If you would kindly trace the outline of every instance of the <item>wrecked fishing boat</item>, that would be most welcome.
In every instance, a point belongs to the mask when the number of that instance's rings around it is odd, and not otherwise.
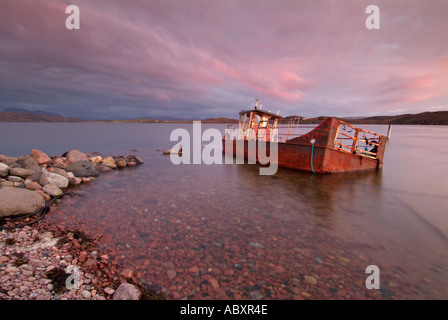
[[[228,128],[222,142],[224,152],[235,157],[243,157],[247,160],[253,153],[257,163],[265,164],[259,158],[259,151],[251,152],[252,145],[259,149],[259,144],[254,142],[262,141],[267,156],[276,160],[279,167],[311,172],[321,174],[367,170],[376,170],[382,167],[386,144],[388,137],[349,124],[339,119],[332,117],[325,118],[315,127],[308,132],[301,134],[292,134],[290,130],[295,128],[303,117],[295,116],[284,118],[278,114],[263,110],[262,105],[258,106],[258,99],[253,109],[243,110],[239,114],[238,129],[234,131],[231,125]],[[278,157],[270,157],[272,143],[277,143]],[[279,122],[287,122],[289,126],[278,129]]]

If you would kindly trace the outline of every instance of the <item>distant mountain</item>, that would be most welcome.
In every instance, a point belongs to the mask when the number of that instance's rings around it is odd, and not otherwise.
[[[9,108],[5,110],[15,110],[15,112],[0,111],[0,122],[105,122],[128,123],[192,123],[192,119],[168,117],[157,119],[146,119],[146,118],[127,120],[111,120],[93,121],[84,119],[67,117],[43,112],[26,112],[19,108]],[[424,112],[416,114],[406,114],[391,116],[379,116],[360,118],[353,117],[339,118],[347,123],[356,124],[395,124],[430,125],[448,125],[448,111],[437,111],[435,112]],[[216,118],[211,118],[200,120],[204,123],[216,123],[233,124],[238,123],[237,119],[220,117]],[[301,119],[300,123],[307,124],[315,124],[320,123],[325,116]],[[280,123],[286,123],[294,117],[292,116],[281,119]]]
[[[227,118],[223,117],[220,117],[216,118],[210,118],[202,120],[200,121],[203,123],[225,123],[233,124],[238,123],[238,120],[236,119]]]
[[[370,117],[362,119],[352,120],[351,119],[352,123],[378,124],[406,124],[429,125],[448,125],[448,111],[439,111],[435,112],[424,112],[416,114],[405,114],[393,116],[380,116]]]
[[[448,111],[439,111],[435,112],[424,112],[416,114],[406,114],[391,116],[377,116],[362,118],[351,117],[341,118],[340,119],[348,123],[353,124],[396,124],[419,125],[448,125]],[[324,116],[313,118],[306,118],[300,121],[300,123],[309,124],[316,124],[321,122]]]
[[[21,108],[10,107],[3,110],[4,112],[15,113],[34,113],[38,114],[56,116],[60,116],[59,114],[51,113],[45,111],[39,110],[35,110],[31,111],[23,108]]]
[[[76,118],[65,117],[58,115],[45,114],[30,112],[10,112],[0,111],[0,122],[87,122],[88,120]]]

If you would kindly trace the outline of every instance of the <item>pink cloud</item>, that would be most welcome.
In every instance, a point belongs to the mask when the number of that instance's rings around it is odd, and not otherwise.
[[[0,88],[3,104],[24,103],[32,104],[42,100],[41,105],[71,105],[71,109],[80,110],[78,99],[84,96],[85,113],[91,112],[93,106],[115,104],[148,113],[161,111],[148,108],[153,105],[176,112],[180,105],[189,105],[189,112],[203,115],[205,107],[212,113],[220,112],[222,105],[239,108],[249,100],[257,97],[279,107],[283,114],[295,113],[300,105],[302,115],[313,116],[323,114],[357,114],[373,108],[377,110],[405,109],[410,111],[422,111],[426,106],[445,105],[448,98],[448,49],[446,45],[448,30],[445,13],[448,6],[446,0],[418,1],[376,1],[381,10],[382,30],[370,31],[364,27],[366,2],[360,1],[290,1],[250,0],[228,1],[177,0],[124,2],[116,0],[76,0],[81,12],[81,29],[74,32],[65,29],[65,8],[69,1],[49,0],[29,1],[2,0],[0,15],[0,73],[8,82]],[[44,98],[60,93],[59,101]]]

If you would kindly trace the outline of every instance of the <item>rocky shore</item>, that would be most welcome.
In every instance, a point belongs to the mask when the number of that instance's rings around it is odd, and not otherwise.
[[[110,157],[103,157],[97,154],[88,155],[76,150],[72,150],[60,156],[50,157],[42,151],[33,149],[28,156],[17,158],[0,155],[0,300],[104,300],[111,299],[120,300],[163,299],[164,297],[146,288],[135,279],[131,270],[123,269],[109,252],[99,252],[97,246],[102,235],[90,236],[78,229],[70,229],[61,223],[56,225],[43,220],[38,221],[40,216],[52,210],[54,206],[59,205],[60,198],[71,188],[91,181],[98,177],[101,173],[125,167],[143,164],[142,160],[134,155]]]
[[[0,155],[0,187],[13,187],[0,189],[0,217],[10,217],[18,215],[30,214],[43,208],[46,202],[50,202],[52,198],[61,196],[65,189],[86,183],[98,177],[100,173],[136,165],[143,164],[142,160],[134,155],[109,157],[103,157],[95,153],[87,155],[77,150],[72,150],[60,156],[50,157],[41,150],[33,149],[28,156],[17,158]]]

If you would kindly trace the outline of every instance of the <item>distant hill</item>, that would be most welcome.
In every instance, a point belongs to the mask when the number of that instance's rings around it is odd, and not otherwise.
[[[33,113],[45,115],[60,116],[59,114],[52,113],[40,110],[34,110],[32,111],[22,108],[9,107],[1,111],[12,113]]]
[[[29,112],[10,112],[0,111],[0,122],[87,122],[88,120],[76,118],[65,117],[57,115],[46,114]]]
[[[123,123],[190,123],[194,120],[188,119],[179,119],[175,120],[161,119],[144,119],[146,118],[127,120],[111,120],[93,121],[84,119],[67,117],[43,112],[36,113],[32,112],[10,112],[0,111],[0,122],[90,122]],[[391,116],[378,116],[362,118],[350,117],[340,119],[348,123],[355,124],[398,124],[421,125],[448,125],[448,111],[438,111],[436,112],[424,112],[416,114],[406,114]],[[223,117],[222,117],[199,120],[203,123],[237,124],[239,120]],[[316,124],[321,122],[326,116],[311,118],[304,118],[299,122],[303,124]],[[279,123],[288,123],[293,116],[283,118]],[[15,108],[14,110],[19,110]]]
[[[348,120],[352,123],[379,124],[405,124],[428,125],[448,125],[448,111],[439,111],[435,112],[424,112],[416,114],[405,114],[393,116],[380,116],[370,117],[362,119],[355,119]]]
[[[218,117],[220,118],[210,118],[203,120],[200,121],[203,123],[226,123],[233,124],[238,123],[238,120],[236,119],[227,118],[223,117]]]
[[[123,120],[111,120],[93,121],[96,122],[117,123],[191,123],[195,120],[181,119],[183,120],[167,120],[159,119],[161,120],[140,118],[141,119]],[[202,120],[197,119],[203,123],[221,123],[225,124],[230,123],[238,123],[238,121],[239,120],[222,117],[218,118],[210,118]]]
[[[396,124],[419,125],[448,125],[448,111],[439,111],[435,112],[424,112],[416,114],[406,114],[391,116],[378,116],[362,118],[350,117],[352,118],[338,118],[344,121],[351,124]],[[316,124],[321,122],[326,116],[321,116],[314,118],[306,118],[300,121],[300,123],[305,124]],[[285,123],[289,121],[287,116],[281,123]]]

